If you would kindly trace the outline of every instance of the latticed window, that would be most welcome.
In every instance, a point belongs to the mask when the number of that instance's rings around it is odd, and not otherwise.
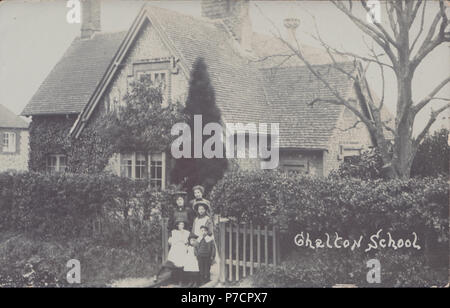
[[[125,177],[132,178],[133,178],[133,154],[123,154],[121,155],[120,170],[120,175]]]
[[[12,132],[4,132],[3,134],[2,147],[2,151],[5,152],[12,153],[16,152],[16,133]]]
[[[151,187],[159,189],[165,189],[165,153],[148,154],[140,153],[121,153],[120,156],[120,176],[126,177],[138,180],[141,179],[149,179]]]
[[[152,187],[156,188],[161,189],[163,185],[163,165],[162,154],[160,153],[158,154],[154,154],[150,155],[150,182]]]
[[[65,155],[61,154],[52,154],[47,156],[47,160],[46,164],[47,172],[54,174],[53,173],[65,172],[67,167],[67,158]]]
[[[137,154],[136,155],[135,175],[136,180],[137,179],[145,179],[147,174],[147,163],[145,154],[139,153]]]

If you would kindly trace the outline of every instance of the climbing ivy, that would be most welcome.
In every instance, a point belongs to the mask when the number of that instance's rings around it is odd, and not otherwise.
[[[50,116],[34,116],[30,125],[30,157],[29,166],[31,171],[44,171],[46,167],[46,159],[49,154],[65,154],[67,158],[67,171],[79,173],[95,173],[103,171],[113,153],[137,151],[150,152],[161,152],[167,150],[174,137],[170,133],[171,127],[177,122],[184,121],[181,103],[172,103],[162,104],[163,100],[160,88],[152,86],[151,81],[146,77],[132,84],[131,90],[123,97],[121,102],[110,111],[106,112],[103,108],[97,108],[91,119],[78,138],[70,137],[69,132],[75,121],[77,116],[54,115]]]

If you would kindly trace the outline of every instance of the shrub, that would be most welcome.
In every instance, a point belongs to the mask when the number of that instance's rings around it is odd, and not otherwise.
[[[435,176],[439,174],[447,175],[448,177],[449,171],[450,147],[448,142],[449,130],[447,129],[442,129],[438,131],[435,131],[433,135],[427,136],[420,145],[414,158],[411,169],[411,176]]]
[[[374,148],[364,152],[359,156],[350,157],[345,161],[335,170],[331,171],[330,177],[345,178],[372,179],[378,179],[384,177],[383,168],[383,163],[381,155],[378,149]]]
[[[315,261],[324,263],[319,268],[324,276],[324,270],[334,272],[338,283],[357,280],[365,282],[365,277],[361,273],[366,273],[365,263],[368,258],[374,257],[385,260],[385,271],[391,276],[387,280],[396,285],[410,285],[414,277],[406,272],[415,270],[418,274],[416,283],[423,284],[428,279],[448,270],[448,186],[446,178],[416,178],[408,180],[370,180],[326,178],[312,178],[299,175],[288,175],[275,171],[241,171],[237,170],[226,174],[223,179],[216,184],[211,193],[212,204],[219,214],[234,217],[239,221],[251,221],[255,224],[275,224],[283,228],[284,234],[281,238],[284,255],[303,249],[295,246],[293,238],[296,234],[308,232],[314,238],[338,232],[340,236],[357,240],[361,234],[367,238],[382,229],[383,233],[390,232],[394,238],[410,238],[412,232],[416,232],[422,249],[401,249],[391,254],[390,249],[371,251],[365,254],[363,248],[356,251],[325,249],[320,258],[317,254],[310,257]],[[356,265],[365,267],[358,272],[354,269]],[[325,279],[315,276],[319,285]],[[400,275],[399,281],[393,278],[396,274]],[[413,267],[403,267],[402,264],[408,264]],[[425,268],[432,268],[432,272],[427,272]],[[357,279],[356,273],[360,273]]]
[[[137,181],[106,174],[89,175],[68,173],[51,175],[31,172],[27,173],[0,173],[0,236],[0,286],[67,286],[65,275],[68,270],[65,266],[67,261],[73,258],[80,260],[82,267],[83,285],[104,286],[109,280],[149,274],[160,263],[156,260],[161,256],[161,217],[166,217],[171,212],[170,191],[162,192],[151,190],[147,181]]]
[[[89,175],[77,174],[63,174],[51,175],[31,172],[18,174],[4,173],[0,174],[0,231],[14,231],[29,234],[42,239],[55,239],[60,240],[84,237],[91,237],[116,246],[148,247],[152,251],[159,252],[161,239],[160,220],[161,216],[168,215],[171,206],[169,192],[159,192],[149,189],[149,183],[145,181],[138,182],[125,178],[104,174]]]

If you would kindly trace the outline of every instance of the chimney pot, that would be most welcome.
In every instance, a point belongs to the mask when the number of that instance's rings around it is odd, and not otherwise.
[[[97,32],[101,32],[101,4],[100,0],[82,0],[81,5],[82,3],[82,11],[81,38],[86,39],[90,38]]]
[[[285,18],[284,21],[284,25],[287,30],[288,34],[288,43],[294,45],[296,44],[296,31],[298,27],[300,24],[300,19],[296,18]]]
[[[201,4],[202,16],[215,20],[222,20],[232,33],[243,49],[247,51],[251,51],[252,26],[249,14],[249,0],[202,0]]]

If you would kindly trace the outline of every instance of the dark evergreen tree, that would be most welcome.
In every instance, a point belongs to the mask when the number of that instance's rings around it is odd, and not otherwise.
[[[185,110],[188,124],[191,130],[191,158],[181,158],[176,160],[171,176],[174,183],[181,183],[189,192],[194,185],[201,184],[209,191],[216,182],[221,179],[227,167],[227,162],[226,158],[194,158],[194,115],[202,115],[202,130],[209,123],[221,123],[221,113],[215,102],[215,92],[210,80],[206,64],[202,58],[198,58],[194,64],[190,76],[188,97],[186,103]],[[211,136],[202,136],[202,145]]]

